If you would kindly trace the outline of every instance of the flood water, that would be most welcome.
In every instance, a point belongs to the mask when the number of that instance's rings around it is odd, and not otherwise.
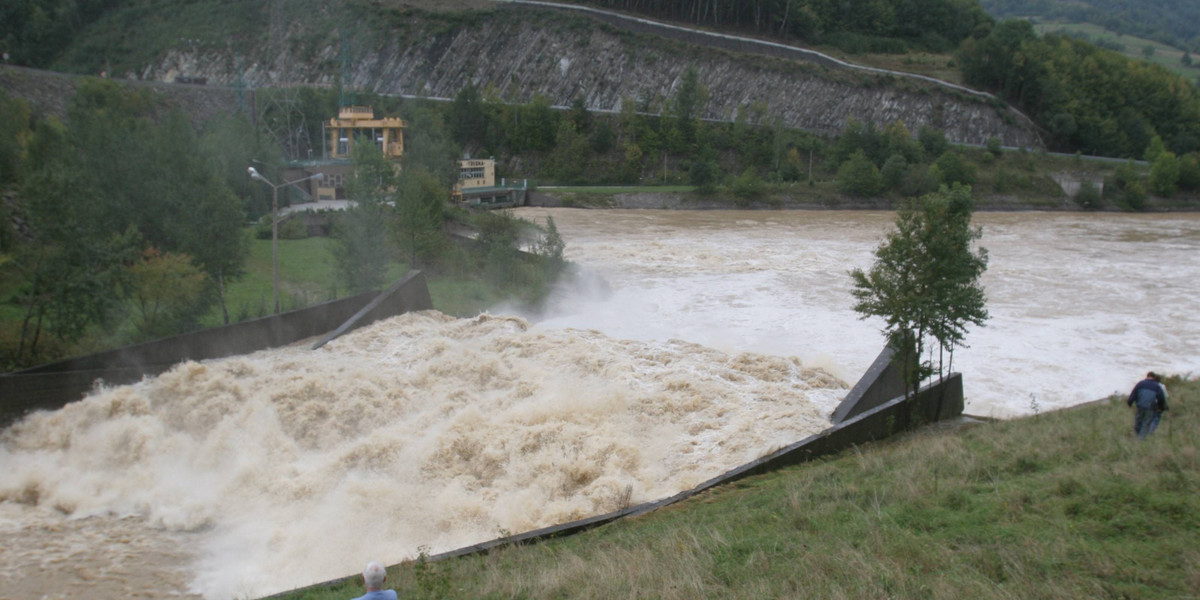
[[[849,268],[864,267],[894,216],[883,212],[717,212],[520,209],[516,214],[535,221],[553,215],[571,259],[583,268],[582,285],[557,291],[547,314],[510,316],[502,307],[476,319],[453,319],[431,312],[398,317],[340,338],[316,353],[300,346],[180,367],[140,384],[106,389],[54,413],[39,414],[0,434],[0,598],[255,597],[356,572],[369,560],[393,562],[610,510],[674,493],[827,426],[827,415],[881,348],[880,323],[859,320],[851,308]],[[1200,372],[1199,262],[1200,219],[1192,215],[1005,214],[977,214],[992,261],[984,281],[993,318],[955,355],[955,369],[964,373],[969,414],[1010,417],[1077,404],[1129,388],[1145,370]]]
[[[881,320],[860,320],[852,308],[850,268],[870,268],[874,250],[894,223],[894,213],[845,211],[596,211],[526,208],[517,214],[541,224],[550,215],[567,242],[567,257],[602,275],[612,287],[611,296],[567,297],[542,327],[590,327],[621,339],[683,339],[728,352],[748,351],[801,358],[805,364],[821,366],[853,383],[882,348]],[[964,373],[967,414],[1007,418],[1079,404],[1128,390],[1148,369],[1183,374],[1200,370],[1200,214],[1143,214],[1021,213],[975,213],[990,260],[983,281],[991,317],[984,327],[972,329],[954,357],[953,370]]]

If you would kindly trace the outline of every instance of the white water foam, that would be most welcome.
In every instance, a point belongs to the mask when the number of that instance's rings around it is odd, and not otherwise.
[[[581,330],[534,330],[520,318],[453,319],[431,311],[400,316],[339,338],[318,351],[296,347],[201,363],[187,363],[138,384],[107,389],[55,412],[34,415],[4,432],[0,449],[0,502],[9,512],[58,511],[63,523],[92,519],[104,529],[166,546],[183,536],[193,553],[191,591],[212,599],[262,595],[355,572],[369,560],[396,562],[415,555],[421,546],[436,552],[622,508],[622,504],[663,498],[828,426],[827,415],[845,392],[845,384],[822,372],[803,368],[797,359],[721,352],[679,340],[635,343]],[[32,539],[4,553],[4,570],[39,573],[36,526],[16,527]],[[48,579],[24,579],[40,595],[60,593]],[[141,588],[136,574],[124,577],[128,591]],[[105,561],[106,546],[99,543],[92,560]],[[0,584],[0,596],[17,595]],[[160,574],[148,568],[154,586]]]

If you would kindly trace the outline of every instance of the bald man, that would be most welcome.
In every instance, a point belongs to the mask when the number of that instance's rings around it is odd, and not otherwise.
[[[392,589],[384,590],[381,588],[386,578],[386,569],[382,564],[372,561],[366,567],[363,572],[363,578],[367,593],[360,597],[353,600],[397,600],[397,593]]]

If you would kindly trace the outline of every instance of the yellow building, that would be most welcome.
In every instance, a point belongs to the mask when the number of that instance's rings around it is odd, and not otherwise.
[[[315,197],[319,200],[341,199],[345,197],[343,189],[344,180],[348,176],[350,168],[346,162],[351,158],[355,143],[373,142],[386,158],[398,162],[404,155],[403,120],[399,118],[375,118],[373,107],[355,106],[340,107],[338,117],[325,122],[326,152],[325,161],[331,164],[325,179],[315,184],[316,192]],[[334,165],[343,162],[340,168]]]
[[[495,185],[495,161],[491,159],[469,159],[459,160],[459,175],[456,187],[460,195],[463,188],[489,187]]]
[[[331,119],[325,126],[329,143],[329,159],[350,159],[356,141],[365,140],[373,141],[385,157],[398,161],[404,154],[403,132],[404,124],[400,118],[384,118],[376,119],[372,107],[349,106],[340,108],[338,117]]]
[[[518,205],[523,202],[526,185],[523,181],[522,186],[509,185],[503,180],[500,185],[496,184],[494,159],[476,159],[466,158],[459,161],[459,177],[452,190],[453,202],[480,208],[500,208]]]

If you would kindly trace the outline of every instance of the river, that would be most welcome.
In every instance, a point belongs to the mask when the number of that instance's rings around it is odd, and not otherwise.
[[[436,552],[669,495],[823,428],[836,402],[881,349],[880,323],[860,320],[851,309],[849,268],[865,267],[894,216],[884,212],[599,211],[523,208],[515,213],[536,222],[552,216],[582,274],[575,285],[556,290],[546,313],[524,316],[501,307],[474,319],[452,319],[433,312],[404,315],[352,333],[315,352],[299,346],[203,363],[188,363],[139,384],[104,389],[60,411],[36,415],[0,434],[0,598],[241,597],[262,595],[355,572],[369,559],[395,563],[423,551]],[[1184,373],[1197,370],[1200,218],[1193,215],[978,213],[991,263],[984,280],[992,317],[955,356],[955,369],[964,373],[968,414],[1006,418],[1078,404],[1128,389],[1147,369]]]
[[[598,211],[525,208],[518,215],[540,223],[550,215],[567,243],[566,256],[608,280],[612,293],[564,297],[541,327],[589,327],[621,339],[683,339],[728,352],[749,352],[799,357],[807,364],[823,367],[853,383],[882,348],[881,320],[861,320],[852,309],[850,268],[870,268],[872,253],[894,222],[894,213],[858,211]],[[985,212],[974,215],[991,262],[983,280],[991,317],[983,327],[972,329],[954,359],[954,370],[963,372],[968,415],[1008,418],[1075,405],[1127,390],[1149,369],[1182,374],[1200,371],[1200,214],[1153,214]]]

